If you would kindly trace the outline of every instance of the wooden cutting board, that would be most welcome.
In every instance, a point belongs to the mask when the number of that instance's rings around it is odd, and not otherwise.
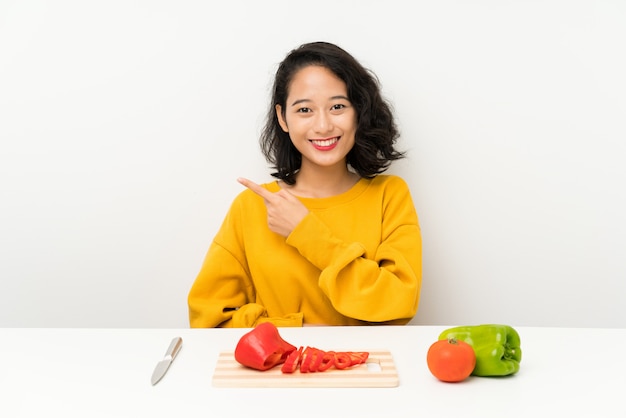
[[[309,373],[301,373],[297,371],[292,374],[282,373],[279,366],[266,371],[260,371],[244,367],[234,359],[234,351],[220,352],[212,381],[214,387],[350,387],[395,387],[399,384],[397,372],[391,353],[384,350],[369,351],[370,354],[367,363],[347,369],[340,370],[332,368],[323,372]]]

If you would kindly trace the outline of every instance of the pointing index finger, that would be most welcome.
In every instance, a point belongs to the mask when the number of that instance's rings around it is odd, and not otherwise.
[[[270,199],[273,195],[273,193],[252,181],[248,179],[240,177],[237,180],[239,183],[251,190],[258,195],[265,199]]]

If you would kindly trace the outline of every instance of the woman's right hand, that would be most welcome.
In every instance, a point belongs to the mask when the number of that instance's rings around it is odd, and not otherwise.
[[[245,178],[238,178],[237,181],[264,199],[267,210],[267,216],[268,226],[270,230],[286,238],[309,212],[309,211],[300,200],[286,189],[282,189],[275,193],[271,192],[259,185]]]

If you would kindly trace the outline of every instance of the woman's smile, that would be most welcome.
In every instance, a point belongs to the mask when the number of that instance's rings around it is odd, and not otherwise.
[[[328,151],[334,149],[337,144],[338,143],[340,138],[338,137],[331,137],[333,138],[323,139],[313,139],[309,140],[316,149],[322,151]]]

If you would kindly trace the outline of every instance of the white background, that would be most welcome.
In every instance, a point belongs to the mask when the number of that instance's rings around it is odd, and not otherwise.
[[[623,301],[626,294],[625,220],[626,90],[626,2],[618,0],[476,1],[340,1],[295,2],[290,0],[240,1],[56,1],[2,0],[0,12],[0,327],[188,327],[186,297],[207,249],[234,196],[243,189],[234,179],[243,175],[262,183],[271,179],[257,142],[276,65],[291,48],[307,41],[326,40],[339,44],[376,72],[396,111],[408,157],[390,170],[408,180],[419,213],[424,242],[422,298],[414,324],[464,324],[496,322],[521,326],[626,327]]]

